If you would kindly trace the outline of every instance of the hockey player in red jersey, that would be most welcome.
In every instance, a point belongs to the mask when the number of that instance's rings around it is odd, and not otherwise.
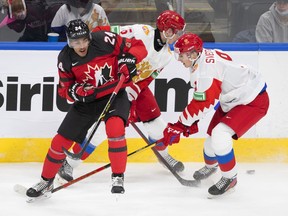
[[[125,75],[125,82],[128,83],[136,73],[136,64],[144,58],[147,54],[146,48],[141,40],[123,38],[115,33],[102,31],[91,34],[86,24],[80,20],[73,20],[68,23],[67,30],[67,38],[68,44],[63,48],[58,57],[59,87],[58,92],[60,96],[65,98],[73,103],[52,141],[44,162],[40,182],[28,189],[26,195],[32,199],[43,196],[49,196],[53,188],[53,181],[55,176],[66,157],[62,148],[68,149],[72,146],[73,142],[83,142],[86,135],[87,131],[99,117],[109,98],[119,80],[119,73]],[[124,173],[126,168],[127,156],[127,151],[125,135],[125,126],[129,115],[130,103],[123,87],[118,93],[108,112],[104,117],[107,138],[109,147],[108,153],[111,164],[112,174],[112,193],[124,193]]]
[[[176,12],[168,10],[161,13],[156,22],[156,29],[148,25],[143,24],[139,24],[124,26],[105,26],[105,29],[114,31],[123,37],[128,38],[134,38],[142,40],[148,52],[148,54],[142,61],[137,64],[137,75],[133,78],[133,82],[126,88],[129,100],[132,101],[132,107],[130,113],[130,121],[138,122],[138,121],[142,122],[148,134],[150,141],[153,142],[162,138],[162,133],[167,124],[161,117],[160,109],[153,94],[149,88],[149,84],[153,81],[165,66],[170,62],[173,57],[173,52],[171,52],[169,45],[176,41],[185,28],[185,20]],[[77,166],[79,161],[72,160],[68,157],[67,160],[60,169],[58,173],[60,177],[58,182],[65,182],[73,179],[73,169]],[[99,127],[93,139],[93,142],[89,145],[81,159],[84,160],[91,154],[97,145],[101,144],[104,140],[103,133],[101,131],[102,127]],[[167,149],[161,149],[159,152],[175,171],[180,172],[184,170],[184,166],[182,162],[175,159],[170,155],[168,153]],[[79,152],[81,148],[75,144],[73,150],[75,153]],[[160,145],[156,147],[160,150]],[[96,29],[99,30],[100,26]]]
[[[211,121],[207,131],[208,136],[204,144],[204,156],[205,166],[194,173],[193,177],[199,181],[207,178],[216,171],[219,166],[222,176],[218,182],[209,188],[207,197],[220,196],[228,191],[232,191],[237,182],[236,160],[234,155],[232,139],[238,139],[262,118],[266,115],[269,105],[269,98],[266,89],[266,84],[263,80],[261,74],[253,68],[244,65],[236,64],[228,54],[220,50],[212,50],[203,48],[203,42],[196,34],[188,33],[181,36],[177,41],[174,46],[178,61],[182,62],[185,67],[190,69],[190,82],[194,90],[193,98],[182,113],[176,123],[169,123],[163,133],[164,135],[163,141],[165,145],[170,145],[179,142],[181,134],[187,137],[192,134],[198,132],[197,122],[210,110],[215,106],[219,100],[220,105],[217,109]]]

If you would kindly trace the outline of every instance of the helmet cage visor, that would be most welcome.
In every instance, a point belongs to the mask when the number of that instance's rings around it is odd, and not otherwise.
[[[175,34],[177,37],[177,38],[181,36],[185,33],[185,31],[186,23],[182,29],[179,29],[181,30],[172,27],[168,28],[165,30],[163,30],[163,34],[166,39],[170,39],[174,38]],[[173,35],[169,37],[166,35],[165,31],[169,30],[167,29],[172,29]]]
[[[90,42],[90,38],[86,37],[80,37],[82,38],[72,39],[67,38],[67,42],[69,47],[72,48],[78,49],[88,47]]]

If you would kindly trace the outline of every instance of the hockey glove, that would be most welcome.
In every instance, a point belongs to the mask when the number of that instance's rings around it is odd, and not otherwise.
[[[87,103],[95,101],[96,96],[96,92],[95,88],[91,84],[85,83],[80,84],[78,83],[73,83],[69,88],[68,93],[69,97],[73,99],[74,101],[78,101],[82,102]]]
[[[141,91],[140,87],[136,84],[132,82],[131,81],[130,85],[125,88],[126,91],[128,96],[129,101],[131,101],[136,100],[138,96]]]
[[[156,142],[156,144],[154,148],[158,151],[162,151],[166,149],[167,148],[167,144],[166,146],[163,141],[165,139],[163,138],[159,140]]]
[[[132,54],[128,53],[122,53],[118,59],[118,63],[119,71],[120,74],[124,74],[125,78],[125,83],[131,81],[134,76],[137,75],[136,63],[136,59]]]
[[[132,101],[129,114],[127,126],[129,126],[129,123],[134,122],[139,122],[139,118],[136,111],[136,105],[135,101]]]
[[[179,143],[181,134],[182,134],[186,137],[188,137],[190,135],[198,132],[198,124],[197,126],[198,121],[194,122],[190,127],[188,126],[183,125],[182,123],[178,121],[178,122],[174,124],[170,123],[169,122],[163,133],[164,136],[163,141],[164,145],[169,146],[167,145],[171,145],[175,143]]]

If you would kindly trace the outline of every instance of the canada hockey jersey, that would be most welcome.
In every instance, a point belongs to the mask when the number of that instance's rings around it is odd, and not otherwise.
[[[118,58],[119,54],[127,52],[135,56],[138,62],[142,60],[147,54],[147,52],[141,40],[123,38],[116,34],[111,32],[100,31],[90,34],[92,35],[92,39],[89,45],[87,54],[85,57],[81,57],[76,54],[74,50],[67,45],[63,48],[58,57],[59,86],[58,91],[59,95],[71,101],[71,99],[67,93],[70,86],[74,83],[87,83],[97,87],[98,92],[97,94],[97,98],[102,97],[106,95],[111,94],[118,81]]]

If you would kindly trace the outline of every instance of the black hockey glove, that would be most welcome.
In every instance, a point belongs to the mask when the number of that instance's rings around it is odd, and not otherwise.
[[[119,56],[118,61],[119,73],[124,75],[125,77],[125,83],[131,81],[134,76],[137,75],[136,63],[136,59],[132,54],[128,53],[124,53]]]
[[[96,96],[96,92],[95,88],[91,84],[85,83],[80,84],[78,83],[73,83],[69,88],[68,93],[69,97],[73,99],[74,101],[78,101],[86,103],[92,102],[95,100]]]

